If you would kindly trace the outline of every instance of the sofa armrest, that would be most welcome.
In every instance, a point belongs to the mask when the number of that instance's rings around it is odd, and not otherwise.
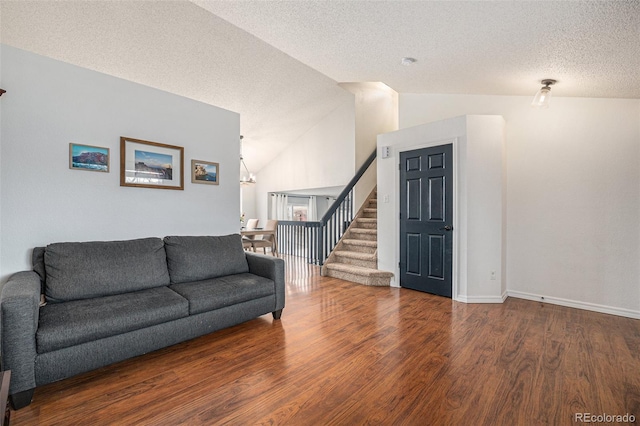
[[[41,285],[39,276],[35,272],[29,271],[13,274],[5,284],[0,295],[0,322],[2,366],[3,370],[11,370],[10,394],[15,394],[35,387],[36,332],[38,327],[40,295]]]
[[[270,279],[274,281],[275,285],[276,305],[274,311],[282,310],[285,305],[285,283],[284,260],[272,256],[268,256],[255,253],[251,253],[247,252],[246,255],[250,273]]]

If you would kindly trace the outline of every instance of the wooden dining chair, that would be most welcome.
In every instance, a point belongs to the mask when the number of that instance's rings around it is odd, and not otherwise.
[[[266,224],[263,229],[266,231],[273,231],[273,233],[266,234],[262,235],[262,239],[257,239],[252,242],[252,245],[254,252],[256,248],[263,248],[263,253],[266,254],[266,248],[271,248],[271,253],[273,256],[277,256],[277,228],[278,220],[268,220]]]
[[[253,249],[254,252],[255,250],[252,245],[255,240],[255,238],[251,238],[244,236],[242,238],[243,246],[244,250]],[[247,230],[252,230],[257,228],[258,227],[259,219],[248,219],[245,228]]]

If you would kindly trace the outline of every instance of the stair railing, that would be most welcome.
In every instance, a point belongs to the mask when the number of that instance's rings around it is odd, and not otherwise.
[[[279,252],[307,258],[308,263],[322,265],[352,222],[355,214],[353,194],[355,186],[376,158],[377,151],[375,150],[366,160],[319,221],[278,221],[278,230],[277,235]]]

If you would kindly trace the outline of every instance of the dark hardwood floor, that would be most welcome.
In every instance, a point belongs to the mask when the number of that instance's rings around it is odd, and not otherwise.
[[[11,425],[128,425],[226,424],[315,425],[503,425],[574,424],[574,413],[621,415],[628,413],[640,418],[640,321],[512,298],[500,305],[466,304],[405,289],[368,287],[318,275],[318,269],[291,257],[287,262],[287,302],[281,321],[274,321],[270,315],[207,336],[37,389],[31,406],[12,413]]]

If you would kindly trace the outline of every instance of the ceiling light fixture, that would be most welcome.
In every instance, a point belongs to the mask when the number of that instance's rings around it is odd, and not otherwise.
[[[241,168],[240,184],[245,185],[256,184],[256,178],[254,174],[250,173],[243,159],[242,150],[242,145],[243,135],[240,135],[240,161],[241,165],[244,169],[244,173]]]
[[[417,62],[418,61],[414,58],[410,57],[403,57],[401,60],[401,64],[404,66],[410,66]]]
[[[549,108],[549,103],[551,96],[551,85],[553,85],[558,81],[551,79],[545,79],[541,81],[544,86],[538,90],[531,104],[532,107],[541,108]]]

